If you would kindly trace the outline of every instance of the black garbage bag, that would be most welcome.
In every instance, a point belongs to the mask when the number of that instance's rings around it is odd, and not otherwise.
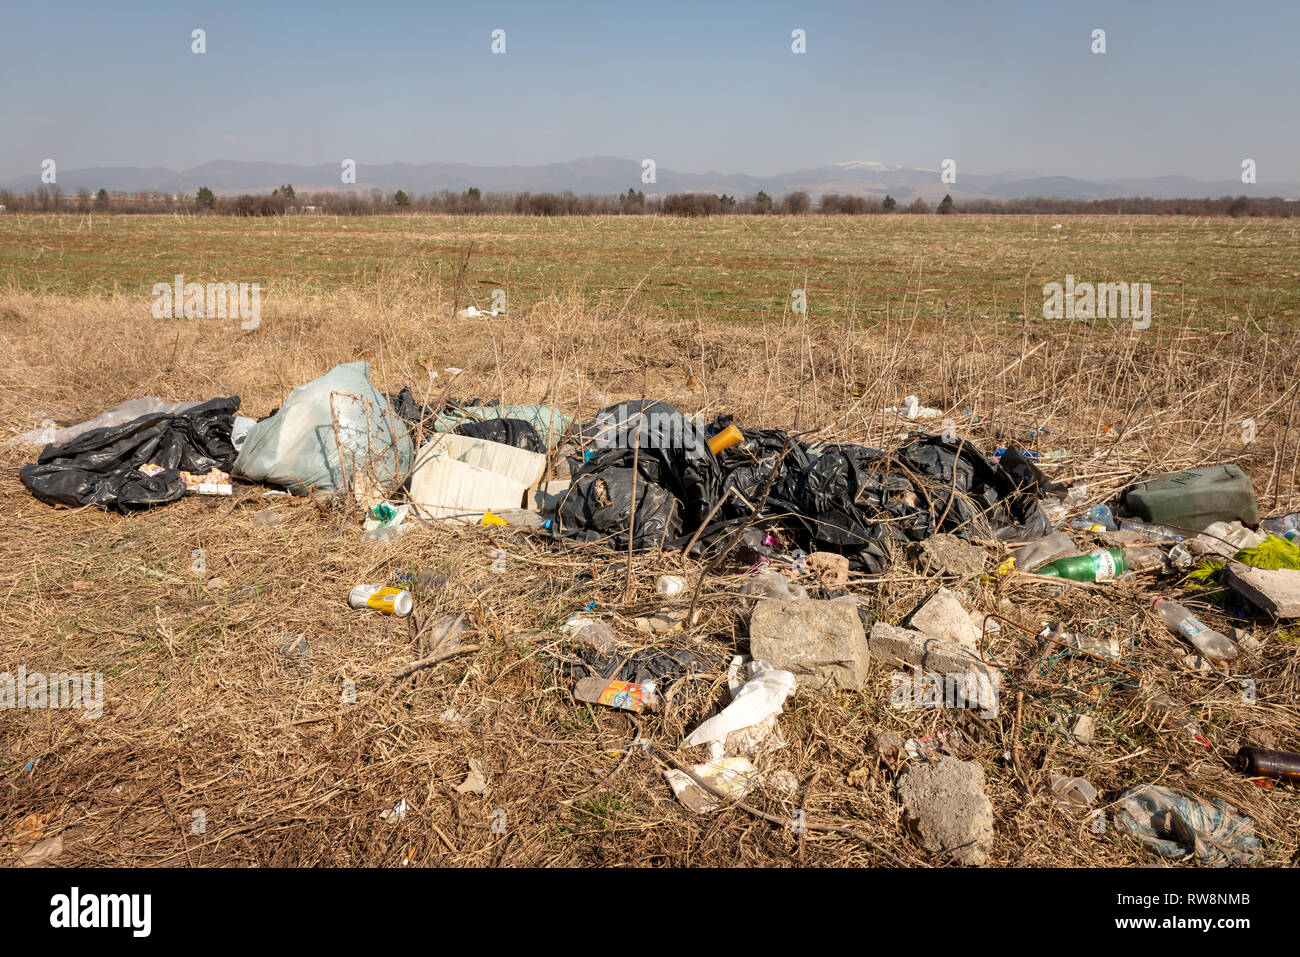
[[[62,446],[46,446],[35,462],[20,469],[20,479],[38,499],[48,504],[73,506],[96,505],[128,512],[174,501],[185,493],[179,470],[201,475],[215,468],[230,470],[237,454],[231,442],[231,428],[241,399],[234,397],[215,398],[175,414],[150,413],[126,423],[83,433]],[[151,477],[138,470],[141,465],[160,465],[164,470]]]
[[[744,441],[724,450],[718,458],[719,466],[724,476],[718,496],[732,492],[720,512],[725,516],[748,515],[761,500],[764,490],[774,491],[781,499],[790,477],[806,470],[810,463],[808,448],[803,442],[781,430],[758,430],[746,431],[742,429]],[[731,417],[727,416],[718,419],[707,428],[708,435],[715,435],[731,424]],[[774,468],[778,472],[769,489],[768,482]]]
[[[921,435],[899,453],[899,459],[924,480],[921,484],[929,498],[935,519],[944,518],[935,532],[951,532],[961,537],[993,537],[1003,541],[1030,541],[1051,532],[1051,522],[1038,501],[1039,482],[1027,480],[1023,473],[1012,474],[979,453],[972,445],[946,441],[941,436]]]
[[[515,447],[543,455],[547,451],[545,444],[532,424],[525,420],[513,418],[493,418],[480,421],[468,420],[456,426],[455,433]]]
[[[565,493],[552,524],[552,532],[555,537],[573,538],[587,542],[602,541],[617,549],[627,549],[629,518],[632,511],[633,471],[629,468],[610,468],[578,478]],[[639,476],[635,483],[636,509],[633,544],[635,548],[647,548],[666,542],[679,534],[682,526],[677,499],[663,488]]]
[[[405,385],[398,393],[386,393],[385,396],[393,412],[410,427],[418,427],[422,421],[427,419],[431,420],[439,410],[423,405],[415,398],[409,385]]]
[[[783,524],[802,533],[802,547],[841,552],[850,558],[851,567],[873,573],[881,572],[889,562],[889,543],[914,540],[929,534],[931,523],[911,480],[885,452],[875,448],[842,443],[810,451],[802,468],[789,470],[775,485],[768,499],[768,512],[783,508],[789,515]]]
[[[635,461],[640,480],[660,486],[678,500],[682,524],[692,530],[702,523],[720,496],[723,473],[718,461],[708,448],[706,431],[668,402],[631,400],[604,409],[590,422],[573,428],[574,438],[592,451],[590,457],[576,473],[575,479],[613,469],[631,469]]]
[[[385,397],[394,413],[410,427],[418,427],[422,422],[428,423],[431,429],[435,420],[445,412],[458,409],[472,409],[482,407],[500,405],[498,400],[485,400],[476,398],[465,400],[448,397],[442,405],[421,403],[415,397],[410,386],[406,385],[397,393],[385,393]]]
[[[570,437],[583,448],[631,448],[635,443],[639,426],[641,432],[641,448],[671,443],[673,429],[684,431],[688,427],[695,432],[694,422],[669,403],[661,400],[626,400],[599,411],[591,421],[583,424],[573,424]]]

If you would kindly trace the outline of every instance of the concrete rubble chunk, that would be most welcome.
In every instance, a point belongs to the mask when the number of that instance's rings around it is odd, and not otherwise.
[[[1300,617],[1300,570],[1288,569],[1267,570],[1233,562],[1228,565],[1225,575],[1225,581],[1227,585],[1262,611],[1277,619],[1291,619]]]
[[[983,572],[986,562],[986,554],[984,550],[950,533],[939,533],[911,546],[909,550],[910,557],[920,571],[947,577],[963,578],[972,577]]]
[[[993,806],[986,794],[984,770],[978,764],[942,755],[935,764],[910,764],[899,777],[898,790],[903,806],[905,821],[918,835],[924,847],[933,854],[944,856],[961,865],[979,866],[986,864],[993,840]]]
[[[999,670],[983,662],[977,654],[962,646],[910,629],[877,622],[873,626],[867,643],[872,656],[884,663],[916,666],[935,673],[950,674],[972,673],[983,676],[996,683],[1000,677]]]
[[[913,611],[906,623],[911,628],[925,634],[951,642],[973,651],[978,649],[981,631],[972,621],[970,616],[954,593],[947,588],[941,587],[936,592]]]
[[[833,553],[813,552],[807,556],[806,564],[808,569],[824,581],[837,584],[842,584],[848,581],[849,573],[849,561],[845,556]]]
[[[850,603],[813,599],[786,601],[763,599],[756,603],[750,622],[750,653],[754,658],[795,674],[801,689],[817,690],[826,687],[860,690],[867,680],[870,658],[869,646],[856,606]]]

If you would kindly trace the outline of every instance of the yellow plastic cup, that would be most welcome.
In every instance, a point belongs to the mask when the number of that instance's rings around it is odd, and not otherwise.
[[[744,440],[744,436],[735,425],[730,425],[708,441],[708,446],[711,452],[716,456],[726,449],[738,444]]]

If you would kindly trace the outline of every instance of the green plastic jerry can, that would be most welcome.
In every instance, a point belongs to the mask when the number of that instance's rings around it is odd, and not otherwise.
[[[1251,481],[1237,465],[1223,465],[1186,470],[1149,479],[1135,485],[1127,492],[1125,503],[1128,513],[1147,522],[1182,529],[1200,530],[1217,521],[1239,521],[1248,526],[1255,526],[1259,520],[1258,506]]]

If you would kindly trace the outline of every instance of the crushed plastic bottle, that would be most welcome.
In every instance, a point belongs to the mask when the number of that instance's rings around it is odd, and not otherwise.
[[[1030,571],[1056,559],[1075,553],[1077,549],[1069,535],[1063,532],[1057,532],[1030,543],[1019,550],[1015,556],[1016,567],[1023,571]]]
[[[257,513],[254,519],[254,523],[259,526],[268,527],[279,525],[284,521],[284,517],[278,510],[271,508],[264,508]]]
[[[661,596],[669,598],[676,598],[685,592],[687,585],[685,578],[671,575],[660,575],[656,582],[656,593]]]
[[[1044,504],[1043,509],[1048,518],[1052,528],[1059,528],[1065,524],[1069,510],[1063,505],[1056,502]]]
[[[1261,530],[1279,537],[1287,537],[1287,533],[1291,531],[1300,531],[1300,512],[1264,519],[1258,524]]]
[[[1090,507],[1085,514],[1085,519],[1101,525],[1108,531],[1115,531],[1117,528],[1112,511],[1109,506],[1102,504],[1097,504]]]
[[[1182,636],[1207,658],[1215,662],[1227,662],[1238,658],[1238,650],[1230,639],[1196,619],[1187,608],[1176,602],[1158,597],[1153,603],[1153,608],[1171,632]]]
[[[1199,554],[1211,554],[1230,559],[1241,549],[1261,544],[1265,536],[1244,526],[1239,522],[1216,522],[1205,527],[1203,531],[1188,543],[1193,552]]]
[[[1068,489],[1063,500],[1065,506],[1070,507],[1080,505],[1087,498],[1089,491],[1086,482],[1081,482]]]
[[[1127,546],[1124,550],[1125,558],[1132,570],[1137,571],[1145,571],[1161,569],[1165,566],[1166,556],[1159,548],[1152,546]]]
[[[1119,530],[1139,534],[1150,540],[1174,543],[1178,543],[1183,541],[1182,535],[1168,528],[1139,521],[1126,519],[1119,522]]]
[[[1089,520],[1085,518],[1080,518],[1069,521],[1069,527],[1081,531],[1096,534],[1107,530],[1104,525]]]

